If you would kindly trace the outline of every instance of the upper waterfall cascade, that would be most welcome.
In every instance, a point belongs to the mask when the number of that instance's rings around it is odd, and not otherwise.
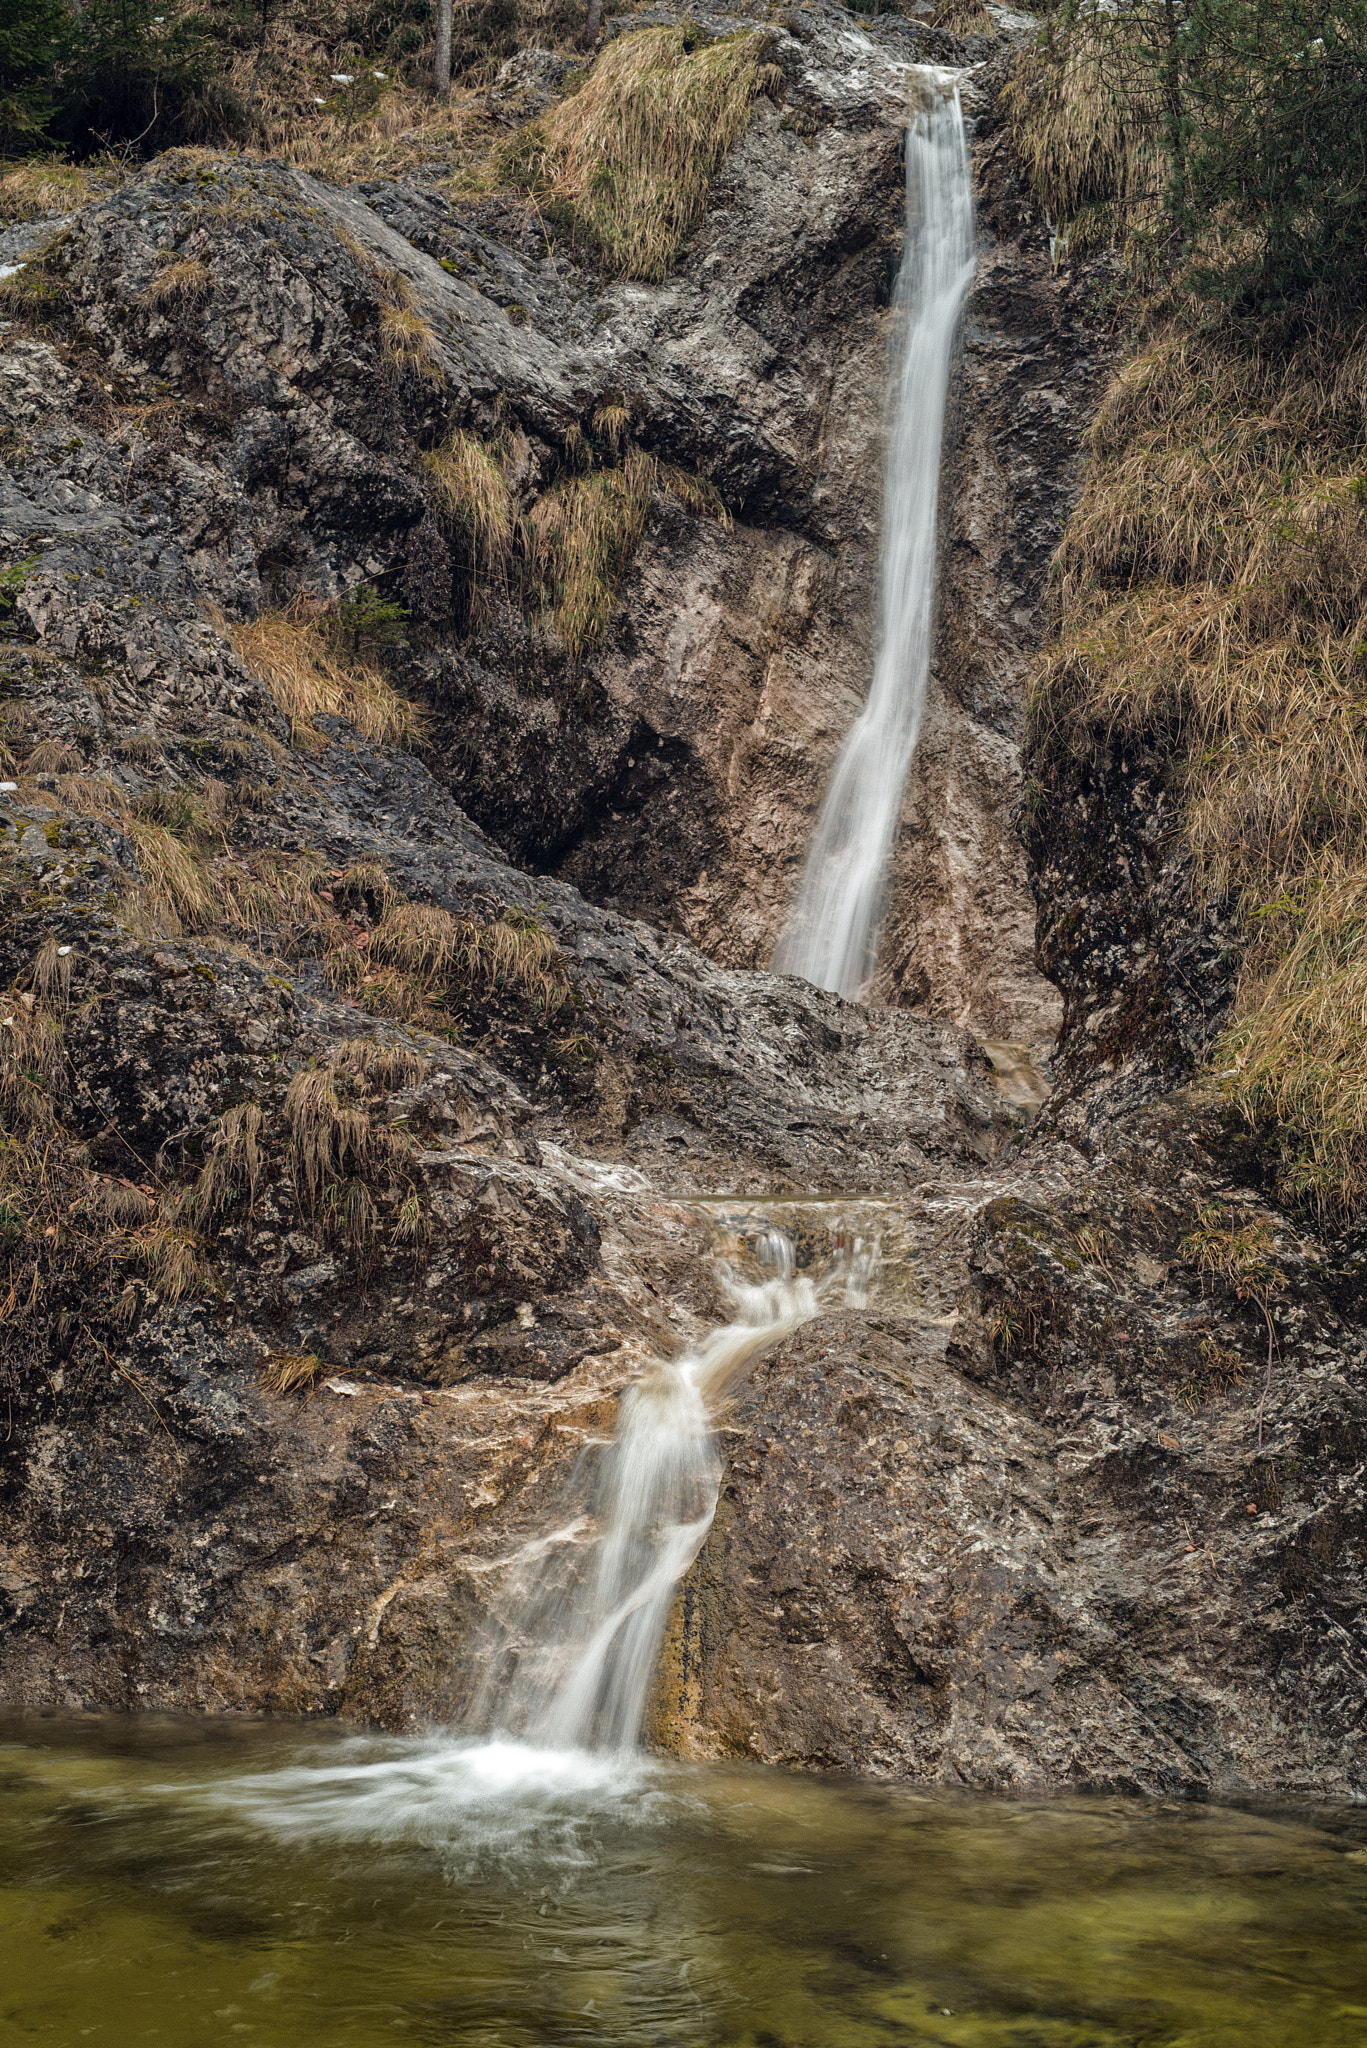
[[[795,906],[774,957],[774,967],[850,998],[858,994],[875,967],[890,856],[925,705],[934,627],[939,485],[945,414],[961,310],[975,270],[975,238],[970,166],[956,72],[914,66],[910,76],[921,99],[906,136],[906,245],[894,299],[902,348],[896,374],[886,468],[880,574],[878,650],[869,695],[837,758]]]

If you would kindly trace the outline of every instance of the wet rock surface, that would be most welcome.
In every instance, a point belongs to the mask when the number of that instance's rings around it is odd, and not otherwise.
[[[1180,1098],[1118,1120],[1090,1171],[1057,1158],[1037,1177],[927,1189],[912,1201],[935,1291],[917,1319],[879,1311],[821,1316],[758,1365],[727,1426],[728,1477],[715,1524],[678,1600],[655,1705],[655,1738],[676,1751],[1001,1789],[1080,1785],[1184,1797],[1274,1790],[1362,1797],[1360,1636],[1367,1582],[1362,1476],[1367,1449],[1367,1337],[1360,1260],[1327,1258],[1245,1188],[1210,1111]],[[1264,1263],[1253,1288],[1203,1266],[1197,1235],[1219,1256],[1221,1235],[1265,1240]]]
[[[727,1425],[728,1477],[716,1528],[684,1588],[655,1709],[656,1738],[676,1748],[974,1784],[1359,1790],[1363,1343],[1360,1268],[1261,1205],[1259,1162],[1197,1101],[1152,1099],[1186,1074],[1227,1001],[1224,928],[1190,926],[1182,860],[1134,763],[1068,791],[1033,838],[1042,967],[1063,996],[1062,1088],[1032,1127],[1043,1083],[1023,1048],[1051,1037],[1059,1002],[1033,966],[1025,864],[1010,830],[1025,666],[1108,342],[1024,204],[995,110],[1001,65],[977,73],[973,99],[983,252],[947,494],[942,646],[894,881],[882,1007],[852,1004],[762,971],[871,653],[888,285],[901,247],[900,60],[995,56],[893,18],[862,26],[822,5],[774,29],[779,73],[666,285],[606,285],[503,206],[409,183],[331,190],[285,166],[176,153],[68,221],[40,266],[41,314],[0,334],[0,542],[24,574],[0,613],[3,737],[16,787],[0,792],[0,1029],[7,1126],[23,1156],[0,1214],[13,1298],[0,1323],[0,1698],[8,1704],[328,1713],[410,1729],[460,1712],[493,1587],[557,1516],[578,1512],[626,1383],[729,1312],[707,1254],[727,1233],[697,1197],[878,1196],[914,1243],[881,1307],[824,1315],[756,1368]],[[520,510],[537,501],[603,403],[625,407],[642,451],[714,484],[730,526],[659,490],[600,646],[580,658],[510,599],[471,617],[468,562],[438,514],[424,457],[452,427],[507,436]],[[427,719],[413,752],[331,716],[286,717],[232,629],[300,592],[332,601],[366,584],[409,609],[394,676]],[[536,933],[545,980],[453,970],[444,1014],[399,1001],[380,956],[393,903],[456,946]],[[431,329],[425,373],[385,351],[385,312],[407,293]],[[318,1101],[351,1163],[318,1162]],[[561,81],[533,65],[497,89],[551,93]],[[7,262],[38,246],[42,223],[0,242]]]

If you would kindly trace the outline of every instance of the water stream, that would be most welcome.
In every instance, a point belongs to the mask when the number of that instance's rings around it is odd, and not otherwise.
[[[748,1280],[723,1263],[717,1275],[733,1317],[675,1359],[657,1361],[622,1397],[615,1436],[585,1509],[557,1529],[536,1538],[513,1560],[494,1603],[484,1675],[469,1718],[471,1730],[521,1736],[537,1750],[630,1754],[638,1743],[657,1655],[675,1588],[705,1540],[716,1506],[722,1471],[714,1434],[718,1408],[748,1363],[805,1322],[835,1295],[862,1304],[876,1267],[877,1248],[854,1241],[819,1274],[799,1274],[792,1239],[770,1224],[756,1235],[757,1279]]]
[[[915,66],[909,76],[919,102],[906,137],[906,246],[895,295],[900,345],[886,465],[879,593],[879,643],[869,695],[837,758],[793,912],[775,955],[774,968],[853,998],[874,970],[891,851],[925,704],[933,639],[939,485],[945,414],[960,313],[976,267],[970,166],[956,73]]]
[[[449,1741],[354,1736],[329,1727],[154,1717],[41,1716],[0,1724],[0,2040],[50,2048],[393,2048],[924,2048],[1362,2048],[1367,2029],[1367,1817],[1360,1810],[1239,1812],[1117,1799],[978,1799],[739,1767],[694,1767],[582,1754],[576,1780],[563,1761],[532,1796],[525,1751],[516,1764],[527,1826],[517,1841],[498,1833],[491,1750],[479,1803]]]

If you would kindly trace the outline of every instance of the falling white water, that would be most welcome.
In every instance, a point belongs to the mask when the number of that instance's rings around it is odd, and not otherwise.
[[[212,1807],[233,1809],[279,1835],[354,1841],[419,1840],[440,1851],[454,1873],[535,1865],[569,1871],[595,1862],[604,1813],[648,1823],[661,1804],[681,1797],[638,1748],[648,1694],[675,1587],[708,1535],[722,1474],[714,1433],[718,1412],[744,1366],[840,1296],[849,1307],[864,1307],[880,1265],[880,1245],[837,1233],[838,1253],[821,1278],[797,1274],[793,1242],[769,1225],[754,1244],[763,1280],[748,1283],[718,1268],[734,1317],[672,1362],[657,1362],[622,1398],[617,1433],[578,1513],[525,1545],[513,1559],[495,1603],[482,1680],[462,1733],[402,1743],[362,1738],[325,1760],[210,1784],[198,1794]]]
[[[959,317],[976,266],[971,181],[957,73],[914,66],[909,77],[920,100],[906,136],[906,247],[895,293],[901,340],[886,468],[880,582],[880,641],[869,695],[839,754],[798,894],[773,967],[852,998],[868,980],[875,963],[890,853],[922,720],[933,637],[939,479],[945,413]]]
[[[863,1300],[878,1250],[858,1244],[821,1283],[796,1273],[793,1247],[782,1231],[763,1231],[756,1249],[761,1268],[773,1276],[755,1284],[722,1274],[734,1317],[675,1360],[654,1365],[622,1398],[616,1439],[607,1453],[592,1510],[528,1547],[515,1567],[499,1619],[505,1638],[472,1710],[476,1725],[509,1728],[537,1747],[629,1753],[636,1745],[673,1591],[708,1535],[722,1471],[713,1433],[717,1408],[743,1367],[812,1316],[837,1286],[850,1301]]]

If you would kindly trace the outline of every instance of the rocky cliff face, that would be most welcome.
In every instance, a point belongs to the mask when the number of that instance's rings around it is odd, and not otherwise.
[[[1084,1163],[1064,1147],[983,1182],[925,1183],[910,1200],[931,1285],[920,1315],[823,1316],[757,1367],[728,1427],[728,1485],[708,1543],[681,1590],[656,1700],[654,1737],[673,1751],[994,1787],[1092,1786],[1186,1797],[1271,1789],[1361,1797],[1365,1771],[1354,1625],[1367,1591],[1361,1506],[1367,1358],[1359,1267],[1301,1238],[1242,1185],[1241,1162],[1207,1110],[1177,1099],[1112,1120],[1104,1152]],[[1223,1227],[1266,1238],[1265,1269],[1256,1296],[1202,1267],[1192,1230],[1219,1200]]]
[[[824,1318],[770,1357],[736,1406],[723,1512],[684,1592],[654,1718],[674,1747],[984,1784],[1353,1785],[1351,1632],[1361,1609],[1360,1443],[1364,1356],[1353,1275],[1256,1202],[1256,1169],[1198,1107],[1136,1108],[1173,1069],[1158,1037],[1132,1095],[1020,1153],[1023,1127],[966,1024],[1013,1041],[1050,1036],[1058,1000],[1035,969],[1025,861],[1011,831],[1025,667],[1107,345],[1024,204],[994,112],[1001,68],[976,73],[972,107],[984,247],[947,488],[943,616],[934,696],[898,859],[881,992],[901,1007],[851,1005],[762,971],[870,659],[888,281],[900,248],[899,94],[890,63],[946,49],[899,19],[865,28],[822,5],[775,28],[777,76],[666,285],[603,284],[515,210],[410,183],[332,191],[283,166],[181,152],[62,224],[0,341],[4,418],[4,741],[16,766],[0,851],[8,1305],[0,1321],[0,1696],[15,1703],[335,1712],[405,1728],[459,1711],[490,1587],[591,1468],[641,1361],[723,1317],[699,1195],[876,1194],[918,1239],[916,1285],[866,1314]],[[725,504],[657,487],[601,642],[577,652],[506,583],[479,588],[423,460],[454,426],[500,446],[523,512],[566,475],[606,406],[657,470],[709,482]],[[1076,1018],[1098,1011],[1101,948],[1073,941],[1072,889],[1104,925],[1121,1002],[1133,1004],[1136,919],[1170,972],[1162,895],[1122,834],[1090,849],[1086,810],[1039,854],[1044,962]],[[427,721],[413,752],[394,699],[294,698],[240,627],[301,593],[334,600],[364,585],[400,597],[411,617],[395,678]],[[1201,1268],[1200,1233],[1246,1237],[1253,1265]]]

